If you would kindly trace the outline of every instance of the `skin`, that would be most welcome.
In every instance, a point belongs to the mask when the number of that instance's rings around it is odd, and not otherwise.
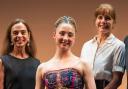
[[[95,23],[97,30],[98,36],[97,34],[98,45],[101,46],[103,45],[106,39],[111,33],[112,30],[114,26],[114,21],[112,17],[108,15],[98,15],[96,19]],[[117,89],[121,83],[122,81],[123,73],[121,72],[116,72],[116,71],[112,73],[112,80],[110,82],[104,89]]]
[[[14,44],[14,48],[11,54],[13,55],[13,53],[15,57],[16,56],[19,58],[23,59],[28,57],[27,53],[25,52],[25,48],[27,44],[27,43],[29,40],[29,34],[26,27],[23,23],[20,23],[16,24],[12,27],[11,36],[12,43]]]
[[[12,25],[11,35],[11,39],[14,46],[14,48],[12,52],[9,54],[16,57],[22,60],[22,59],[27,58],[28,58],[29,55],[25,52],[25,45],[26,47],[28,40],[29,42],[29,34],[26,27],[23,23],[19,23],[15,24],[13,27]],[[0,89],[4,89],[3,82],[4,84],[4,67],[2,62],[0,58]]]
[[[98,15],[95,22],[96,27],[98,35],[97,38],[100,45],[103,43],[110,34],[112,30],[114,25],[114,20],[110,17],[112,16],[106,15]]]
[[[47,71],[58,70],[68,68],[72,68],[77,69],[82,76],[84,76],[84,79],[86,82],[85,81],[86,89],[96,89],[96,88],[93,75],[92,75],[93,73],[89,70],[91,70],[89,65],[84,62],[79,59],[79,57],[75,56],[71,51],[71,49],[75,42],[75,28],[70,24],[65,23],[61,23],[56,29],[56,30],[53,34],[53,39],[55,40],[56,46],[56,51],[54,57],[52,58],[47,62],[43,63],[40,65],[39,66],[37,70],[36,77],[36,85],[35,89],[45,89],[45,85],[42,82],[43,77],[44,75]]]

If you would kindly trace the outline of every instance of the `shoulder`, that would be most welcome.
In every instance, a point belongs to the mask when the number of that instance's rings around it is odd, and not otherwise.
[[[80,58],[80,59],[82,66],[87,67],[89,67],[89,65],[86,60],[88,59],[86,59]]]
[[[40,64],[40,60],[34,57],[30,57],[31,60],[35,63]]]
[[[84,51],[84,50],[89,48],[93,46],[94,44],[94,39],[92,39],[84,43],[82,47],[82,51]]]
[[[94,40],[95,39],[90,39],[92,40],[89,40],[85,42],[84,41],[84,45],[92,44]]]
[[[39,63],[38,70],[41,70],[46,71],[48,67],[50,64],[51,60],[48,61],[44,62],[43,61],[40,65]]]
[[[86,59],[80,59],[80,63],[83,74],[85,74],[85,75],[93,71],[91,71],[91,67],[86,61],[82,61]]]
[[[10,62],[11,57],[9,56],[11,55],[2,55],[0,58],[1,62],[6,63]]]
[[[44,75],[45,71],[45,65],[46,64],[42,63],[38,65],[40,66],[37,67],[37,75],[42,75],[40,76]]]
[[[10,58],[10,55],[2,55],[0,58],[3,60],[4,59]]]
[[[118,38],[116,37],[115,36],[114,43],[115,43],[119,45],[124,45],[124,42]]]
[[[79,58],[79,65],[80,65],[83,70],[84,68],[84,70],[89,68],[90,69],[91,68],[87,61],[84,61],[87,59]]]
[[[113,45],[116,45],[114,46],[120,48],[118,47],[122,48],[125,48],[125,46],[124,42],[119,39],[115,37],[114,42],[113,40]]]

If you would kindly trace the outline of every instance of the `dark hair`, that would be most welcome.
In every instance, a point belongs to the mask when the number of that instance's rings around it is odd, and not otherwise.
[[[34,57],[35,57],[36,53],[35,43],[33,37],[31,30],[27,23],[22,19],[17,19],[13,21],[12,21],[8,27],[7,30],[4,42],[3,46],[2,55],[4,55],[8,54],[13,51],[14,45],[10,45],[12,44],[11,39],[11,31],[13,26],[18,23],[22,23],[26,26],[27,30],[30,35],[30,36],[29,46],[27,46],[26,45],[25,50],[29,56]]]
[[[75,29],[76,32],[76,22],[72,17],[68,16],[63,16],[59,18],[55,23],[55,27],[57,28],[59,24],[63,23],[67,23],[73,25]]]
[[[100,4],[96,10],[94,14],[96,19],[98,15],[110,15],[114,21],[115,24],[116,22],[116,15],[115,10],[113,6],[109,4]]]

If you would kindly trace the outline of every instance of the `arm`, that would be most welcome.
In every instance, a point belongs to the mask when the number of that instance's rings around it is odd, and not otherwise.
[[[43,82],[42,83],[43,79],[43,74],[44,76],[41,65],[39,65],[37,69],[36,76],[36,82],[35,89],[44,89],[45,88]]]
[[[96,87],[93,74],[89,65],[85,63],[84,64],[83,68],[84,72],[84,76],[85,84],[86,89],[96,89]]]
[[[1,58],[0,60],[0,89],[4,89],[4,85],[3,87],[4,83],[4,68]]]
[[[116,89],[121,85],[124,72],[125,64],[125,57],[124,59],[125,51],[125,45],[121,43],[122,44],[118,45],[117,46],[114,53],[113,62],[112,74],[112,78],[110,82],[104,89]]]
[[[125,73],[119,72],[113,72],[112,76],[112,80],[110,82],[104,89],[117,89],[120,85],[122,82],[123,74]]]

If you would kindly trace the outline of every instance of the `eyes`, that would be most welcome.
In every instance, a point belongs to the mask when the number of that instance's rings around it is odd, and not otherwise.
[[[112,20],[112,17],[108,15],[103,16],[105,15],[99,15],[96,17],[100,20],[104,19],[104,20],[108,21]]]
[[[73,37],[74,35],[74,33],[70,32],[69,32],[62,31],[58,33],[62,36],[65,36],[67,33],[68,37]]]
[[[27,34],[27,30],[23,30],[19,31],[13,31],[12,34],[14,36],[16,36],[20,34],[22,35],[26,35]]]

